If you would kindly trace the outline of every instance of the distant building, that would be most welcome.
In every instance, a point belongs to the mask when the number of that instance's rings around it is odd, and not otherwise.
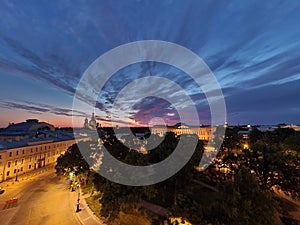
[[[279,127],[282,128],[290,128],[295,130],[296,131],[300,131],[300,126],[292,124],[288,124],[290,125],[283,125]]]
[[[241,130],[243,131],[238,131],[238,135],[242,137],[242,139],[247,140],[251,137],[250,136],[251,130]]]
[[[27,122],[16,123],[18,124],[11,123],[8,127],[1,131],[0,136],[0,141],[6,141],[11,142],[16,141],[20,141],[24,139],[27,139],[33,136],[38,136],[44,132],[51,132],[55,131],[55,129],[53,125],[44,122],[40,122],[36,119],[29,119],[25,121]]]
[[[210,137],[214,133],[216,128],[212,127],[197,127],[189,126],[185,124],[178,123],[173,126],[169,126],[165,127],[161,126],[155,126],[151,128],[151,133],[161,135],[159,136],[163,136],[165,133],[166,132],[172,132],[176,134],[176,135],[187,134],[196,134],[200,140],[204,140],[208,141]]]
[[[94,113],[92,113],[92,116],[89,122],[87,118],[85,118],[85,119],[83,128],[85,129],[96,130],[98,127],[98,125],[96,121]]]
[[[256,127],[259,131],[264,132],[272,132],[276,130],[277,128],[278,130],[278,126],[268,125],[261,125],[257,127]]]
[[[49,164],[54,164],[59,156],[66,151],[68,147],[76,143],[74,135],[72,132],[57,130],[56,131],[53,125],[33,119],[30,119],[25,122],[15,124],[11,124],[0,132],[0,182],[24,173],[29,172]],[[78,136],[80,137],[76,137],[77,140],[87,140],[90,138]]]

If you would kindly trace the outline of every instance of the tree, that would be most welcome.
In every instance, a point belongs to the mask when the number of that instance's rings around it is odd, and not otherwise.
[[[250,172],[247,168],[242,168],[235,176],[234,182],[228,181],[223,185],[219,186],[220,192],[221,194],[213,207],[212,215],[210,215],[216,223],[221,224],[265,224],[281,224],[280,220],[278,216],[276,216],[277,212],[276,202],[273,199],[271,194],[267,190],[261,189],[258,182],[254,176]]]
[[[239,128],[237,127],[233,128],[227,128],[225,132],[225,136],[221,149],[224,150],[238,150],[242,149],[241,144],[241,139],[238,134]]]
[[[291,129],[279,129],[274,132],[268,132],[263,134],[261,139],[251,143],[251,150],[246,152],[247,155],[244,154],[244,159],[241,164],[248,167],[252,171],[254,171],[259,180],[261,185],[270,190],[274,187],[281,189],[287,194],[295,198],[300,198],[300,168],[299,164],[300,158],[300,152],[296,150],[300,148],[300,143],[295,134]],[[243,155],[239,156],[243,158]]]
[[[72,172],[76,175],[84,173],[88,171],[89,171],[89,166],[85,159],[83,157],[76,143],[75,145],[70,146],[64,154],[58,157],[56,167],[55,165],[56,173],[56,174],[60,176],[68,176]]]

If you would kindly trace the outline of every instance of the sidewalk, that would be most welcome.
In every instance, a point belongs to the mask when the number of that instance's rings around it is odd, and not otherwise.
[[[17,176],[11,177],[11,178],[4,181],[0,182],[0,186],[4,188],[7,187],[9,187],[11,185],[17,184],[21,182],[37,178],[46,172],[50,170],[54,170],[55,172],[55,166],[54,164],[50,164],[40,168],[31,171],[29,172],[23,173],[19,173],[17,177],[17,181],[15,181],[16,177]]]
[[[98,218],[92,211],[88,206],[83,196],[81,194],[80,197],[80,211],[75,213],[78,219],[82,225],[105,225],[105,223]],[[70,192],[72,204],[74,209],[74,213],[76,210],[76,205],[78,196],[78,192],[76,191],[72,192]]]
[[[296,206],[297,204],[297,210],[292,212],[289,212],[289,213],[292,217],[298,221],[300,221],[300,201],[293,199],[289,196],[285,194],[282,190],[276,188],[272,188],[277,195],[295,204]]]

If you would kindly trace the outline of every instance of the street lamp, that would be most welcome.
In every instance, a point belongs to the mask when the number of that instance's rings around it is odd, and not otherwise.
[[[79,212],[80,210],[80,186],[78,182],[77,186],[78,192],[77,205],[76,212]]]
[[[15,180],[17,183],[18,179],[18,162],[16,165],[16,176]],[[19,162],[19,165],[21,165],[21,162]]]
[[[16,170],[16,174],[15,181],[17,182],[18,181],[17,172],[17,168]]]

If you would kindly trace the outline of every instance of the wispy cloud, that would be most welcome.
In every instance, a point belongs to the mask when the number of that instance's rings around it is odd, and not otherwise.
[[[54,87],[72,97],[84,72],[95,59],[107,51],[122,44],[138,40],[153,39],[174,42],[190,49],[204,59],[216,76],[223,90],[232,122],[236,122],[254,108],[264,114],[264,105],[279,112],[284,106],[290,110],[273,116],[274,122],[279,115],[288,119],[299,102],[294,89],[300,78],[300,41],[299,15],[300,3],[296,1],[278,1],[270,2],[252,1],[247,3],[238,1],[228,2],[196,1],[134,1],[130,2],[84,1],[58,2],[47,1],[30,3],[4,1],[0,9],[0,72],[4,77],[0,85],[5,85],[5,76],[14,76],[14,74],[21,74],[31,79],[42,81],[46,86]],[[153,62],[146,62],[126,67],[114,74],[101,91],[96,102],[88,93],[82,93],[78,97],[89,105],[96,103],[96,108],[110,116],[123,120],[112,108],[118,93],[127,85],[137,79],[148,76],[156,76],[169,79],[182,87],[195,103],[200,116],[209,120],[209,106],[204,94],[192,79],[177,68]],[[145,99],[133,107],[130,101],[121,103],[132,121],[146,121],[155,115],[174,122],[178,118],[176,112],[170,109],[168,104],[155,100]],[[0,102],[1,107],[10,109],[17,108],[33,113],[51,113],[57,115],[71,116],[71,109],[31,102],[24,102],[21,95],[19,102],[12,99]],[[170,90],[169,86],[163,83],[152,87],[150,83],[144,83],[137,90],[146,92],[151,88],[161,92]],[[259,102],[280,102],[281,108],[269,105]],[[78,112],[78,116],[85,116],[85,112]],[[97,84],[96,78],[89,83]],[[94,92],[92,84],[89,88]],[[130,93],[131,98],[136,93]],[[281,94],[277,94],[279,89]],[[105,115],[102,120],[106,120]]]
[[[80,117],[84,117],[89,116],[83,112],[66,108],[61,108],[51,105],[44,104],[35,102],[29,102],[25,101],[25,102],[12,101],[0,100],[0,107],[15,110],[23,110],[31,112],[36,114],[49,113],[56,115],[61,115],[71,117],[72,115]]]

